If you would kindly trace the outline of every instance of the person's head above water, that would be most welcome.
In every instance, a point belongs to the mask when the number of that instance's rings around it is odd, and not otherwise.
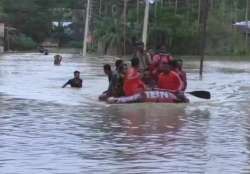
[[[55,55],[54,58],[54,64],[56,65],[60,65],[60,64],[62,60],[62,56],[58,55]]]
[[[119,67],[122,66],[123,62],[123,60],[119,59],[117,61],[116,59],[115,65],[117,71]]]
[[[104,73],[107,75],[111,73],[112,72],[111,67],[109,64],[105,64],[103,67]]]
[[[49,53],[50,52],[46,49],[44,49],[44,55],[48,55]]]
[[[135,68],[139,67],[140,62],[138,58],[137,57],[133,57],[131,60],[131,66]]]
[[[79,79],[80,77],[80,72],[78,71],[74,71],[74,78]]]

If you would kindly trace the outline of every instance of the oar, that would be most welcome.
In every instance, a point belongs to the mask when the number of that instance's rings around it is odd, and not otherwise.
[[[189,92],[184,92],[186,93],[194,96],[199,98],[206,99],[211,99],[211,95],[210,92],[206,91],[193,91]],[[166,91],[170,92],[172,91],[156,88],[153,90]]]
[[[196,97],[206,99],[211,99],[211,95],[210,92],[206,91],[194,91],[190,92],[185,92]]]

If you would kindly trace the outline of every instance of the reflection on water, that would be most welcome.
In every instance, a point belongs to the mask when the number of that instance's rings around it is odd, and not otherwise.
[[[249,92],[250,86],[249,76],[250,62],[206,62],[204,81],[200,81],[197,72],[197,62],[185,62],[188,69],[189,90],[206,90],[211,91],[213,98],[209,102],[189,96],[191,100],[190,104],[169,105],[165,104],[148,104],[108,105],[97,101],[97,95],[107,87],[106,77],[102,75],[102,65],[113,60],[93,58],[83,59],[76,55],[64,55],[62,66],[53,66],[53,55],[47,56],[36,54],[10,54],[0,57],[0,169],[1,173],[29,174],[38,173],[68,174],[85,173],[136,173],[141,174],[150,173],[250,173],[250,157],[250,114],[249,106],[250,96]],[[84,81],[84,88],[79,90],[69,88],[61,89],[62,84],[72,77],[73,70],[80,70]]]

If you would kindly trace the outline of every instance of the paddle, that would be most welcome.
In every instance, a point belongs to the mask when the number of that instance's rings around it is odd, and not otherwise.
[[[211,95],[210,92],[206,91],[193,91],[189,92],[183,92],[191,95],[192,95],[199,98],[206,99],[211,99]],[[154,88],[154,90],[165,91],[171,92],[172,91],[156,88]]]
[[[206,91],[194,91],[190,92],[184,92],[187,93],[196,97],[206,99],[211,99],[211,95],[210,92]]]

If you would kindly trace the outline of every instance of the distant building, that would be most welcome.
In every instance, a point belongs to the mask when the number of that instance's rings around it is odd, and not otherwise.
[[[232,25],[241,31],[244,32],[248,32],[249,34],[250,30],[250,21],[239,21],[241,22],[236,22]]]
[[[3,53],[4,51],[4,23],[0,23],[0,53]]]
[[[60,23],[56,21],[55,21],[53,22],[52,23],[53,27],[57,27],[61,26],[65,28],[70,26],[71,24],[72,26],[72,22],[66,21]]]

